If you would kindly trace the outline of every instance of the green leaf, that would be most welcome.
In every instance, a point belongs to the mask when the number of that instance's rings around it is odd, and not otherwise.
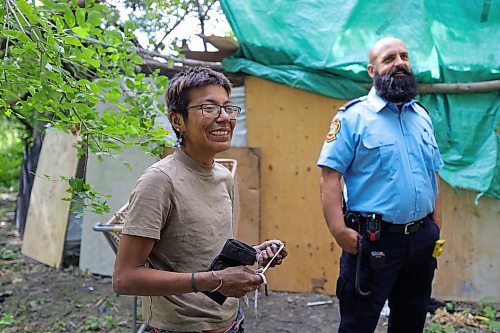
[[[68,44],[70,45],[77,46],[82,46],[81,42],[78,38],[72,37],[63,37],[63,41]]]
[[[104,97],[107,101],[115,103],[118,103],[119,101],[120,93],[117,94],[115,91],[111,91],[111,92],[105,94]]]
[[[77,80],[77,85],[81,86],[85,86],[89,89],[94,93],[99,93],[99,89],[97,85],[95,83],[88,81],[90,80],[83,79],[78,81]]]
[[[29,17],[30,16],[33,14],[33,9],[27,2],[23,0],[20,0],[16,2],[19,8],[24,15]]]
[[[99,68],[100,66],[100,61],[98,59],[88,58],[90,59],[85,59],[85,60],[87,63],[95,68]]]
[[[85,28],[79,27],[76,27],[72,28],[72,31],[79,36],[83,38],[86,38],[88,36],[88,32]]]
[[[95,104],[101,101],[100,100],[100,99],[94,95],[88,94],[86,96],[87,101],[93,104]]]
[[[496,314],[492,307],[490,306],[486,306],[483,310],[484,315],[489,318],[491,319],[495,319]]]
[[[18,37],[19,42],[22,43],[26,43],[30,41],[31,41],[29,37],[25,34],[24,33],[20,33],[20,35]]]
[[[56,42],[53,36],[51,35],[49,35],[46,40],[47,45],[51,47],[52,49],[53,47],[54,46]]]
[[[143,59],[138,55],[136,54],[132,54],[131,56],[131,60],[136,64],[140,65],[144,63]]]
[[[69,27],[71,28],[75,26],[75,18],[73,13],[68,7],[65,11],[64,16],[65,21],[68,26]]]
[[[61,17],[57,15],[53,17],[53,18],[56,23],[56,25],[58,33],[62,33],[64,29],[64,25],[62,17]]]
[[[124,28],[125,32],[129,33],[134,31],[135,29],[136,31],[136,23],[133,21],[126,21],[124,25]]]
[[[491,320],[487,322],[489,327],[489,329],[493,330],[494,331],[499,331],[500,329],[500,323],[499,321]]]
[[[45,68],[47,64],[47,56],[44,54],[42,54],[40,61],[40,68]]]
[[[126,105],[122,104],[115,104],[115,106],[124,111],[127,111],[128,109],[128,107]]]
[[[111,62],[115,63],[118,62],[119,58],[120,60],[120,55],[118,54],[112,54],[110,57]]]
[[[0,32],[3,36],[11,38],[16,39],[22,34],[21,32],[17,30],[4,29],[3,28]]]
[[[102,17],[100,12],[96,10],[93,10],[88,13],[87,22],[93,26],[97,26],[101,24]]]
[[[126,77],[125,82],[126,86],[130,89],[133,90],[135,90],[135,85],[133,81],[131,79],[127,78]]]
[[[82,8],[77,8],[76,12],[76,16],[77,22],[79,26],[83,26],[85,23],[85,16],[86,10]]]

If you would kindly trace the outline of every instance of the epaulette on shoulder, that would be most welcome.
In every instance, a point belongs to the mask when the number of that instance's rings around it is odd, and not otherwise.
[[[415,100],[415,104],[416,104],[422,108],[428,115],[430,115],[429,111],[425,108],[423,104],[418,101]]]
[[[348,102],[342,106],[338,109],[338,112],[343,112],[345,111],[354,105],[360,102],[365,100],[366,98],[366,96],[362,96],[362,97],[354,99]]]

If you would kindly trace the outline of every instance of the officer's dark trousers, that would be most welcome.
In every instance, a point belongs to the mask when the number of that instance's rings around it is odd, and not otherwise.
[[[425,324],[425,319],[431,293],[431,285],[436,267],[436,259],[432,257],[435,242],[439,237],[439,230],[431,218],[426,218],[424,227],[415,233],[409,235],[399,234],[382,234],[380,240],[372,242],[363,237],[363,253],[360,272],[361,290],[366,291],[372,289],[372,295],[365,297],[360,296],[355,290],[356,256],[343,252],[340,262],[340,274],[337,284],[337,294],[340,304],[341,321],[338,333],[364,333],[374,332],[385,301],[389,300],[390,313],[388,333],[405,333],[422,332]],[[369,255],[370,251],[384,251],[386,256],[384,268],[378,271],[372,288],[373,272],[369,268]]]

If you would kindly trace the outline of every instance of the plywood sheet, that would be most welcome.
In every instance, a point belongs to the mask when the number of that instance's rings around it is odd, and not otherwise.
[[[444,182],[442,187],[443,199],[443,222],[441,237],[446,241],[444,251],[438,260],[438,269],[435,280],[434,289],[434,296],[443,299],[475,301],[485,297],[499,297],[500,293],[500,222],[500,207],[499,200],[486,197],[482,197],[476,206],[474,201],[477,193],[471,191],[461,190],[456,191]]]
[[[261,148],[261,229],[260,239],[280,238],[286,242],[289,256],[284,265],[268,273],[270,287],[275,290],[294,291],[298,292],[315,291],[333,294],[335,290],[340,251],[326,225],[322,212],[319,190],[320,169],[316,167],[316,162],[331,120],[336,109],[346,101],[332,99],[249,76],[246,80],[247,126],[248,146]]]
[[[61,176],[69,178],[75,175],[78,162],[76,146],[78,137],[55,130],[49,130],[44,138],[30,199],[22,247],[23,254],[52,267],[59,268],[62,262],[67,225],[70,206],[70,202],[61,199],[71,197],[66,191],[69,183],[61,180]]]
[[[229,158],[237,160],[237,166],[235,182],[235,187],[237,202],[237,219],[236,238],[248,244],[259,244],[260,222],[260,210],[259,157],[259,153],[258,149],[250,148],[230,148],[228,151],[218,154],[216,158]]]
[[[90,157],[87,166],[87,182],[93,185],[97,191],[103,194],[110,194],[111,198],[107,198],[108,204],[111,208],[111,212],[103,215],[97,215],[89,212],[84,215],[82,225],[82,236],[80,254],[80,268],[96,274],[111,276],[113,271],[115,255],[102,233],[93,231],[92,227],[96,222],[106,223],[128,200],[136,181],[146,168],[156,162],[156,159],[147,154],[142,150],[136,147],[130,147],[120,154],[120,159],[105,157],[100,162],[94,155]],[[124,160],[128,162],[130,167],[124,164]]]

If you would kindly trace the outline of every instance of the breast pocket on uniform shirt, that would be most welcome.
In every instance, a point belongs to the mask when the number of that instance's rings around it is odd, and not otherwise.
[[[396,144],[396,139],[392,137],[383,137],[378,135],[376,136],[372,135],[364,138],[363,141],[364,152],[359,152],[365,156],[365,160],[372,165],[379,165],[381,170],[386,172],[391,175],[393,175],[398,165],[398,156]]]
[[[434,170],[434,160],[438,147],[433,134],[428,131],[424,129],[424,131],[422,131],[423,147],[422,148],[423,152],[423,156],[425,160],[426,166],[432,170],[433,168]]]

